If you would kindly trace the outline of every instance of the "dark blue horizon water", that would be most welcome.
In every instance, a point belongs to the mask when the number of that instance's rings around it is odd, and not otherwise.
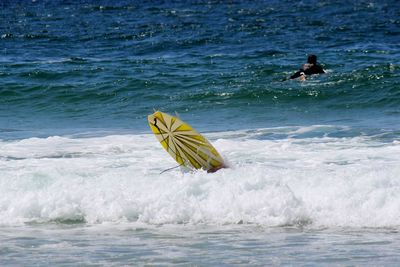
[[[344,1],[231,1],[191,1],[187,3],[166,1],[43,1],[1,2],[0,36],[0,138],[5,138],[48,135],[80,131],[87,129],[147,132],[146,116],[156,109],[178,114],[201,131],[215,131],[295,125],[345,125],[376,130],[398,131],[400,119],[400,6],[397,1],[354,1],[351,5]],[[304,83],[286,80],[306,59],[311,52],[317,55],[327,74],[313,77]]]

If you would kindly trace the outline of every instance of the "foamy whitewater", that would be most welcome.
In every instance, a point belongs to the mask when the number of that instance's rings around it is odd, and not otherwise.
[[[209,175],[205,171],[185,172],[178,168],[159,174],[164,170],[177,165],[151,134],[134,134],[99,136],[53,136],[45,138],[0,141],[0,224],[6,226],[51,222],[96,224],[124,222],[152,225],[177,224],[202,225],[220,225],[253,224],[264,226],[304,226],[318,229],[326,227],[398,227],[400,219],[400,156],[400,140],[384,141],[376,136],[330,137],[323,135],[315,137],[299,137],[311,132],[341,130],[337,127],[320,125],[308,127],[286,127],[211,133],[205,134],[228,162],[230,167]],[[264,137],[281,134],[288,138],[273,139]]]

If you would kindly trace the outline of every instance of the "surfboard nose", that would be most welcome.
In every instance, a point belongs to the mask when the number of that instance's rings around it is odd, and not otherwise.
[[[157,113],[158,115],[159,111],[155,111],[154,113],[147,116],[148,122],[151,125],[155,125],[156,123],[157,117]]]
[[[149,125],[150,124],[154,124],[154,120],[155,118],[154,114],[149,115],[147,117]]]

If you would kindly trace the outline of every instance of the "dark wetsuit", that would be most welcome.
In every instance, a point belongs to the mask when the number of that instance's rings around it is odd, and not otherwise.
[[[309,63],[305,64],[304,64],[301,69],[291,76],[290,79],[294,79],[300,77],[302,74],[303,72],[305,75],[320,74],[326,73],[320,65],[308,64]]]

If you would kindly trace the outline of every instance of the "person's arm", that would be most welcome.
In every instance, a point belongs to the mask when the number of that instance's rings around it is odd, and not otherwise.
[[[305,75],[306,74],[302,71],[304,70],[300,70],[298,71],[291,76],[290,79],[295,79],[301,76]]]

